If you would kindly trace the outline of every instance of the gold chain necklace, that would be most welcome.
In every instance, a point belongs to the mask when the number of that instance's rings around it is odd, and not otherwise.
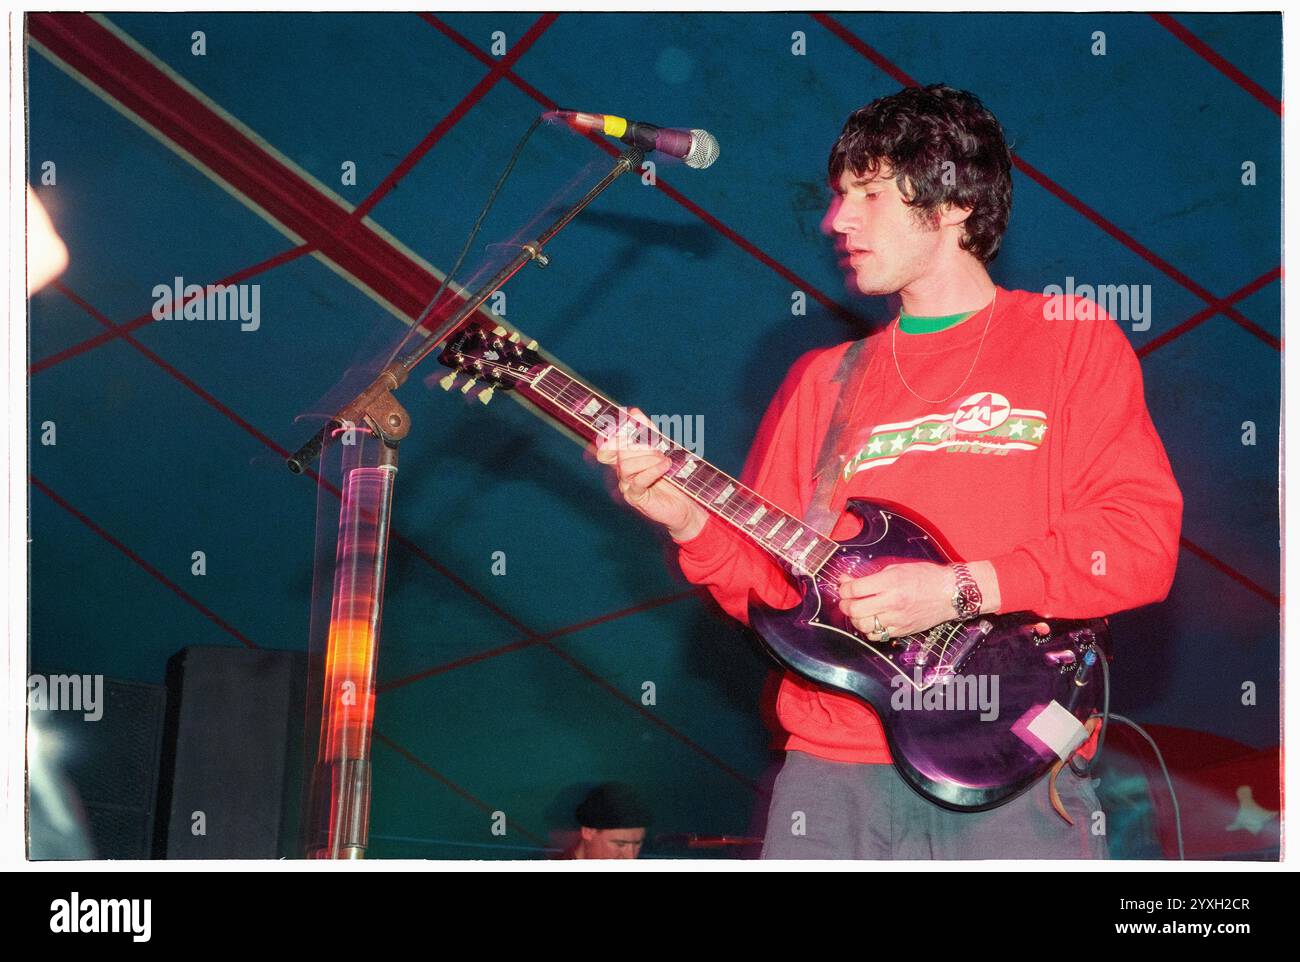
[[[891,338],[891,350],[898,375],[905,388],[917,398],[929,404],[937,404],[945,402],[956,394],[966,383],[975,367],[990,326],[996,304],[997,290],[995,285],[995,292],[989,308],[989,316],[976,353],[970,368],[960,384],[954,390],[944,397],[939,399],[929,399],[922,396],[910,387],[902,373],[899,363],[896,348],[896,339],[898,327],[901,323],[901,312],[899,322],[894,326]]]

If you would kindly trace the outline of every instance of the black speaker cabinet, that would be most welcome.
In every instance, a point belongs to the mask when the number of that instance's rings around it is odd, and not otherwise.
[[[168,663],[169,702],[159,804],[160,830],[155,840],[155,856],[170,859],[299,858],[304,700],[307,662],[303,653],[192,646],[179,652]]]

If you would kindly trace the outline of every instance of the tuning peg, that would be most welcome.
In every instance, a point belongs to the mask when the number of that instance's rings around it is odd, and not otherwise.
[[[461,392],[464,394],[468,394],[473,389],[477,382],[477,379],[471,377],[461,388]]]
[[[507,333],[507,331],[503,326],[498,325],[493,329],[493,333],[497,335],[503,335]]]
[[[534,350],[538,346],[538,342],[535,340],[531,340],[526,346],[526,350]]]
[[[486,405],[491,401],[494,393],[494,386],[490,386],[478,394],[478,400]]]
[[[442,388],[449,391],[453,387],[458,376],[457,372],[452,372],[441,378],[439,383]]]
[[[513,332],[515,333],[511,333],[508,339],[512,342],[519,342],[521,338],[518,332]]]

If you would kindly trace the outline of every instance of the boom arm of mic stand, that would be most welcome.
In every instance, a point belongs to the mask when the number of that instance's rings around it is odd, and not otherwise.
[[[474,311],[529,261],[536,260],[545,267],[544,246],[620,176],[640,166],[644,158],[644,149],[633,145],[621,154],[611,170],[578,201],[566,211],[533,242],[523,245],[519,253],[493,277],[469,297],[458,311],[443,326],[403,359],[389,364],[371,384],[324,425],[318,432],[287,459],[288,469],[295,474],[303,474],[317,458],[330,432],[340,427],[365,422],[391,447],[401,440],[409,430],[409,419],[389,393],[402,385],[412,369],[446,341]]]

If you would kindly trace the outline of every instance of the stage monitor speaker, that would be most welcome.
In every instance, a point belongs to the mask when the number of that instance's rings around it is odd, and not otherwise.
[[[163,686],[107,679],[102,676],[36,672],[30,678],[44,680],[52,692],[74,678],[80,687],[94,686],[77,699],[80,708],[59,707],[54,697],[55,710],[34,706],[29,678],[29,742],[44,754],[29,763],[29,857],[34,860],[57,859],[148,859],[151,855],[166,696]],[[101,684],[91,711],[91,692]]]
[[[155,856],[171,859],[300,858],[299,833],[302,786],[303,717],[307,662],[303,653],[192,646],[176,654],[168,663],[169,706],[159,809],[161,830],[155,840]]]

